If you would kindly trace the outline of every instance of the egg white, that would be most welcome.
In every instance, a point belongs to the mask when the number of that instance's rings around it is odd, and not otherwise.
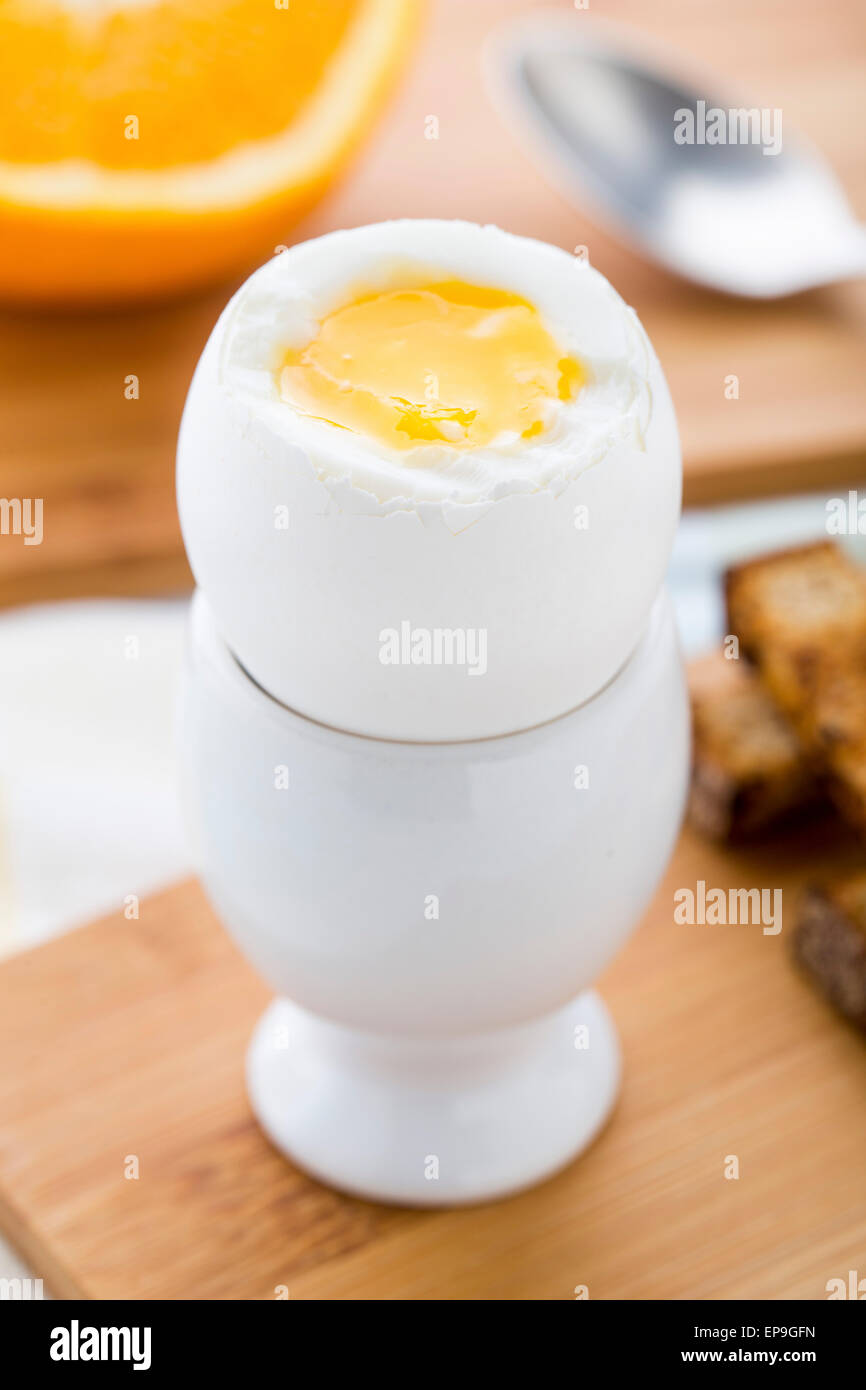
[[[392,222],[340,232],[283,251],[248,280],[223,312],[199,363],[185,409],[178,450],[178,503],[189,559],[226,642],[251,676],[279,701],[324,724],[377,738],[444,742],[502,735],[556,718],[592,697],[613,678],[635,649],[664,576],[680,505],[680,456],[675,417],[661,368],[639,320],[597,271],[564,251],[489,227],[435,220]],[[323,315],[351,299],[354,289],[392,286],[400,266],[409,274],[455,278],[518,293],[534,304],[555,341],[587,367],[590,380],[541,435],[468,451],[435,445],[404,454],[300,412],[278,395],[277,372],[284,351],[310,342]],[[456,630],[485,634],[486,670],[477,680],[458,665],[382,664],[380,634],[406,624],[425,631]]]

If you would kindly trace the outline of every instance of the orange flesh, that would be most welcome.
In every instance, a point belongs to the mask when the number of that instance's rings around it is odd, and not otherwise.
[[[358,0],[290,0],[286,8],[277,9],[273,0],[175,0],[103,9],[101,5],[58,5],[55,0],[0,0],[0,160],[23,165],[87,159],[109,170],[158,169],[213,159],[238,145],[275,135],[289,127],[315,92],[358,7]]]

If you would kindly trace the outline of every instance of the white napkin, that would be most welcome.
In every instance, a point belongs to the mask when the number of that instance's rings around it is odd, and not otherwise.
[[[59,603],[0,614],[0,955],[26,947],[59,931],[121,907],[127,894],[143,895],[189,871],[189,861],[178,807],[173,744],[174,705],[187,602],[109,601]]]

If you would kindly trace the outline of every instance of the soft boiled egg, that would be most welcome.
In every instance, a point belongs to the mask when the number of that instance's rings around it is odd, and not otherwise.
[[[178,454],[178,504],[190,563],[227,643],[249,675],[282,704],[335,728],[388,740],[451,741],[507,734],[557,717],[597,694],[630,658],[663,578],[679,511],[681,468],[675,416],[659,362],[636,315],[587,262],[546,244],[460,221],[392,221],[328,235],[281,252],[241,286],[216,325],[196,371],[183,417]]]

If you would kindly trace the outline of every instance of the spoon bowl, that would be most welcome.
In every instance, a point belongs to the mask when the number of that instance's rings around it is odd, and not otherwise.
[[[781,110],[749,107],[715,90],[699,90],[692,79],[679,76],[672,60],[646,58],[647,45],[613,26],[575,17],[534,18],[511,26],[492,41],[487,68],[495,98],[559,188],[632,246],[690,281],[732,294],[755,298],[774,298],[866,272],[866,231],[856,223],[841,187],[820,153],[784,129]]]

